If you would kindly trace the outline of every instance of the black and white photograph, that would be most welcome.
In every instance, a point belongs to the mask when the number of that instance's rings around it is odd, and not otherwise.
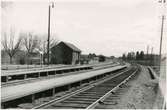
[[[1,40],[1,99],[1,109],[73,109],[143,109],[166,109],[167,99],[166,91],[167,45],[167,0],[1,0],[0,4],[1,8],[0,28],[1,34],[0,40]]]

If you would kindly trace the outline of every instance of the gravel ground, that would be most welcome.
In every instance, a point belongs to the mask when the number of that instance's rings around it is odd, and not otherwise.
[[[156,97],[157,89],[157,82],[159,81],[153,80],[151,79],[147,69],[145,68],[144,67],[139,75],[135,80],[130,81],[125,85],[129,88],[124,91],[124,94],[120,99],[116,105],[109,105],[104,108],[119,109],[152,109],[154,106],[155,101]]]

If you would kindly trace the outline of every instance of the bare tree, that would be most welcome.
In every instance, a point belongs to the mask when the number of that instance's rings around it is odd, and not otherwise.
[[[29,62],[29,57],[35,50],[36,49],[39,47],[40,43],[40,41],[38,37],[33,35],[33,34],[29,32],[30,33],[26,34],[22,33],[21,36],[23,36],[23,43],[26,49],[28,58],[28,64]]]
[[[1,1],[1,6],[0,4],[1,8],[2,9],[6,9],[7,7],[11,7],[13,3],[12,1]]]
[[[44,57],[43,60],[45,64],[45,61],[47,53],[47,42],[48,44],[47,39],[47,35],[43,35],[42,37],[41,35],[42,39],[40,41],[40,45],[38,49],[40,49],[38,50],[42,52],[44,56],[42,57]],[[55,37],[51,36],[50,43],[50,47],[49,45],[50,49],[60,41]]]
[[[10,64],[12,64],[12,60],[14,55],[18,52],[19,49],[20,51],[20,47],[22,40],[23,39],[19,36],[17,39],[16,36],[15,32],[12,28],[10,31],[10,33],[8,36],[6,32],[3,33],[2,37],[2,41],[1,42],[4,49],[7,54],[9,55],[10,59]]]

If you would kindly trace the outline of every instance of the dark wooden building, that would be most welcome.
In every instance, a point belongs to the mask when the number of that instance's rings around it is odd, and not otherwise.
[[[81,50],[77,48],[77,47],[70,43],[65,42],[61,42],[51,48],[51,63],[54,64],[78,64],[80,60],[80,58]]]

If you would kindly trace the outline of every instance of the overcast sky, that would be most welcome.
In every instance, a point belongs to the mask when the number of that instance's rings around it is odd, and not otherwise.
[[[82,50],[82,53],[90,53],[103,54],[109,56],[113,55],[115,56],[119,56],[128,51],[146,50],[147,45],[154,47],[154,53],[158,53],[159,49],[160,29],[161,23],[159,7],[158,0],[70,0],[56,0],[56,4],[54,8],[51,9],[51,33],[55,35],[58,39],[63,41],[72,43]],[[32,32],[40,34],[47,34],[48,22],[48,8],[49,2],[39,1],[34,2],[30,1],[24,2],[19,1],[15,1],[5,6],[2,11],[2,31],[8,31],[9,27],[14,27],[18,32]]]

